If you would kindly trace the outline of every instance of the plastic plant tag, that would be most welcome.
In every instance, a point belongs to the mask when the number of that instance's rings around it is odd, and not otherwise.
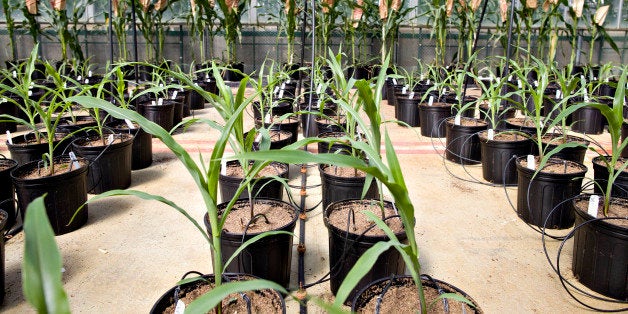
[[[402,94],[406,94],[407,92],[407,86],[404,86],[402,89]]]
[[[275,88],[273,90],[273,94],[277,94],[279,91],[279,86],[275,86]]]
[[[431,83],[430,79],[428,79],[426,83],[428,84],[426,85],[430,85]]]
[[[82,80],[82,76],[80,74],[77,78],[77,81],[81,81]]]
[[[411,92],[409,95],[408,99],[413,99],[415,94],[414,92]]]
[[[266,114],[264,120],[265,123],[271,123],[271,118],[270,114]]]
[[[527,168],[531,170],[536,170],[536,163],[535,156],[533,155],[527,155]]]
[[[585,90],[583,94],[584,102],[587,103],[589,102],[589,98],[588,91]]]
[[[321,92],[322,86],[320,83],[317,87],[316,92],[318,94]]]
[[[156,101],[154,100],[152,100],[151,103],[153,106],[157,105]]]
[[[597,218],[600,198],[598,195],[591,195],[589,200],[588,209],[588,214],[595,218]]]
[[[126,123],[128,128],[131,129],[135,129],[135,125],[128,119],[124,119],[125,123]]]
[[[14,71],[12,71],[12,74],[13,78],[17,78],[17,73],[14,69]]]
[[[556,94],[555,97],[556,99],[560,99],[561,98],[560,96],[561,92],[560,90],[556,90]]]
[[[489,140],[494,140],[494,130],[492,129],[488,129],[487,132],[487,136]]]
[[[6,131],[7,138],[7,142],[12,145],[13,144],[11,134],[9,130]]]
[[[523,85],[521,80],[519,78],[517,81],[517,85],[519,89],[523,88]]]
[[[281,84],[281,90],[284,90],[286,86],[286,83],[285,82]]]
[[[85,84],[89,84],[89,80],[87,77],[84,81]]]
[[[63,88],[66,89],[67,89],[67,82],[64,82],[63,84]]]
[[[459,113],[455,115],[454,122],[455,125],[460,125],[461,121],[461,117]]]
[[[221,175],[225,175],[226,177],[227,173],[227,161],[223,159],[222,161],[221,159]]]
[[[174,314],[184,314],[185,310],[185,303],[179,299],[180,300],[177,300],[174,312]]]
[[[533,83],[534,86],[537,87],[538,87],[538,83],[539,85],[538,80],[535,80]]]
[[[291,80],[289,79],[287,79],[283,85],[284,87],[285,85],[286,84],[290,84]]]
[[[163,104],[163,98],[158,98],[157,103],[158,106],[162,106]]]
[[[284,89],[282,87],[279,91],[278,96],[278,98],[282,98],[284,93]]]
[[[260,143],[262,139],[262,134],[260,133],[256,136],[255,141],[255,142]]]
[[[90,77],[91,78],[93,74],[93,73],[90,69],[88,72],[88,77]]]
[[[73,168],[78,169],[76,168],[80,168],[80,163],[79,165],[78,160],[74,152],[72,151],[70,151],[69,154],[70,160],[71,158]]]
[[[429,98],[428,102],[428,106],[432,106],[434,101],[434,97],[432,94]]]
[[[113,144],[114,140],[114,135],[112,134],[110,134],[107,139],[107,145],[109,145]]]
[[[160,87],[164,87],[164,84],[163,83],[159,83],[158,87],[159,86]]]
[[[394,85],[397,85],[398,84],[396,79],[394,78],[393,77],[392,81]]]
[[[33,93],[32,90],[28,90],[28,95],[29,97],[32,96]]]
[[[178,92],[179,91],[175,90],[172,95],[171,99],[174,99],[172,100],[176,99],[176,98],[178,94]]]

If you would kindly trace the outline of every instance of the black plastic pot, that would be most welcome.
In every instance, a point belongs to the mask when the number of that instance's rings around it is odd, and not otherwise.
[[[88,216],[88,207],[86,204],[77,214],[70,225],[70,221],[78,208],[84,205],[87,200],[87,178],[88,164],[83,159],[80,167],[68,170],[57,169],[57,173],[52,176],[30,179],[32,178],[24,178],[25,175],[39,169],[40,163],[37,161],[18,166],[11,174],[18,201],[18,208],[23,219],[27,207],[34,199],[47,193],[45,200],[46,211],[55,235],[61,235],[78,229],[86,223]],[[67,157],[62,159],[67,162]]]
[[[563,229],[571,227],[574,222],[574,217],[573,206],[571,202],[562,202],[580,194],[583,178],[588,168],[580,163],[555,158],[551,158],[547,163],[560,165],[567,164],[576,168],[579,170],[569,173],[550,173],[545,171],[541,171],[537,173],[536,177],[532,180],[535,170],[528,169],[521,164],[527,157],[519,157],[516,162],[518,175],[517,204],[517,215],[527,223],[540,227],[544,226],[549,229]]]
[[[11,101],[7,100],[7,101],[0,102],[0,115],[4,114],[9,115],[16,117],[18,116],[18,109],[16,105]],[[17,125],[15,122],[7,121],[5,122],[0,122],[0,132],[4,134],[6,131],[13,132],[17,131]]]
[[[455,125],[455,117],[450,117],[445,121],[446,127],[446,159],[461,164],[477,164],[481,162],[481,152],[480,141],[478,135],[479,132],[487,129],[488,123],[482,120],[470,118],[461,117],[461,125]]]
[[[517,172],[514,157],[525,156],[531,153],[531,140],[521,135],[517,138],[509,141],[499,140],[499,134],[496,134],[496,139],[489,140],[485,131],[479,134],[481,149],[481,157],[483,177],[486,181],[497,184],[513,185],[517,185]]]
[[[343,154],[350,155],[352,147],[346,144],[336,143],[329,145],[328,143],[321,142],[317,143],[318,147],[318,153],[328,153]],[[317,136],[319,138],[339,138],[347,135],[343,132],[328,132],[326,133],[322,133]]]
[[[575,205],[575,199],[574,204],[576,216],[572,266],[573,275],[584,285],[594,291],[619,300],[628,300],[628,253],[628,228],[612,224],[610,220],[603,220],[591,221],[595,218],[586,212],[586,208],[582,209]],[[613,198],[610,203],[619,205],[628,206],[626,199]],[[588,200],[589,196],[584,195],[580,198]]]
[[[315,122],[316,126],[316,136],[323,133],[343,132],[346,130],[347,126],[344,116],[339,117],[341,118],[331,116],[329,119],[325,118],[317,118]]]
[[[170,307],[176,304],[177,300],[184,297],[189,293],[201,286],[207,283],[214,283],[214,274],[201,276],[206,280],[201,280],[190,282],[180,285],[171,288],[158,299],[150,311],[151,314],[162,314]],[[248,274],[239,274],[223,273],[223,283],[229,281],[240,281],[254,279],[256,278]],[[273,298],[262,302],[275,304],[282,309],[281,313],[286,313],[285,302],[283,296],[278,292],[274,290]],[[255,304],[252,304],[252,312],[256,314],[255,308],[256,310]],[[229,302],[224,302],[222,303],[226,304]]]
[[[383,295],[392,287],[402,287],[406,286],[415,287],[411,290],[417,291],[416,284],[411,276],[395,276],[395,277],[382,278],[370,283],[358,292],[353,300],[351,309],[353,313],[360,312],[370,301]],[[425,290],[429,289],[436,290],[439,296],[446,293],[451,293],[462,297],[472,303],[475,307],[465,306],[463,313],[483,313],[477,302],[466,293],[460,289],[448,283],[423,275],[421,277],[422,286]],[[444,298],[441,300],[435,299],[426,301],[431,310],[438,314],[444,306],[444,302],[451,304],[456,301],[451,298]],[[407,309],[413,312],[420,312],[420,305],[417,294],[417,307],[411,306]],[[382,308],[382,314],[386,311]],[[381,306],[385,306],[383,303]]]
[[[594,176],[594,180],[597,184],[594,185],[594,193],[598,194],[602,194],[606,192],[606,188],[609,176],[609,173],[604,160],[610,160],[611,156],[598,156],[593,158],[592,163]],[[628,173],[624,170],[618,175],[613,184],[611,191],[611,197],[617,197],[628,198]],[[619,162],[628,162],[625,158],[619,158]],[[604,190],[603,192],[600,187],[600,185]]]
[[[4,234],[6,230],[10,228],[9,221],[9,215],[4,210],[0,209],[0,235],[4,235],[0,239],[0,304],[3,304],[5,296],[5,243]]]
[[[244,67],[244,63],[239,62],[241,63],[236,63],[228,64],[222,74],[222,76],[225,81],[238,82],[242,80],[243,79]],[[233,70],[237,70],[242,73],[238,73]]]
[[[628,136],[628,124],[625,119],[622,124],[621,131],[621,141],[623,142]],[[622,150],[621,155],[622,157],[627,158],[628,158],[628,146],[627,146]]]
[[[157,124],[163,128],[167,131],[169,131],[173,128],[174,116],[174,110],[175,102],[168,100],[163,100],[163,104],[161,105],[156,104],[154,105],[150,102],[140,104],[141,110],[142,115],[151,121]]]
[[[132,149],[133,136],[129,134],[123,133],[114,135],[116,139],[121,139],[121,142],[108,145],[89,146],[93,139],[102,141],[99,137],[95,138],[86,137],[77,140],[73,142],[73,150],[78,155],[90,161],[88,176],[88,192],[94,194],[98,194],[115,189],[125,189],[129,187],[131,183]],[[105,134],[105,142],[107,136]]]
[[[309,100],[307,96],[304,102],[299,104],[299,111],[309,111],[313,113],[300,113],[301,127],[302,133],[304,137],[308,137],[315,136],[321,133],[325,133],[319,130],[316,121],[320,116],[322,114],[327,116],[331,116],[336,114],[337,106],[331,101],[327,102],[323,102],[319,103],[318,100],[313,100],[311,108],[308,109],[309,104],[308,102]]]
[[[252,194],[254,198],[282,199],[284,188],[281,182],[278,181],[271,177],[264,177],[251,182],[252,186]],[[223,175],[221,171],[219,178],[221,199],[225,202],[234,198],[237,190],[243,181],[243,178],[239,177],[234,177]],[[288,172],[289,168],[287,164],[272,162],[269,166],[276,168],[278,173],[276,177],[288,179]],[[249,195],[248,189],[245,189],[240,195],[239,199],[247,199]],[[226,166],[238,165],[239,161],[235,160],[233,161],[228,161]]]
[[[421,135],[428,137],[442,138],[446,136],[446,127],[444,122],[446,118],[451,117],[451,104],[436,102],[429,106],[427,102],[419,104],[419,119],[421,123]]]
[[[570,135],[566,135],[567,142],[581,142],[584,144],[582,146],[570,147],[566,147],[556,153],[553,157],[573,161],[579,163],[583,163],[586,154],[587,148],[590,143],[590,141],[584,139],[579,137]],[[560,145],[562,143],[554,143],[550,144],[547,144],[546,151],[549,152]],[[549,137],[562,136],[554,133],[544,135],[544,138]],[[534,152],[536,155],[537,153],[535,150]]]
[[[571,130],[577,132],[587,134],[603,134],[604,128],[605,120],[599,109],[591,107],[586,106],[576,110],[576,111],[571,114],[572,122],[571,126]]]
[[[225,271],[229,272],[246,273],[275,282],[287,288],[290,281],[290,274],[293,239],[293,235],[279,234],[278,235],[268,236],[255,242],[243,251],[226,267]],[[240,232],[231,232],[227,230],[223,230],[221,234],[221,246],[223,263],[240,248],[244,242],[262,233],[260,232],[252,232],[244,234]],[[292,216],[292,220],[287,224],[273,231],[282,231],[293,232],[295,228],[298,217],[297,210],[291,205],[285,202],[279,200],[258,198],[254,200],[255,204],[269,205],[275,207],[281,207],[290,212]],[[243,199],[236,202],[232,210],[244,210],[248,211],[250,206],[248,200]],[[211,237],[211,228],[210,228],[207,213],[204,220],[208,232]],[[220,214],[226,208],[227,203],[218,204],[218,210]],[[270,221],[274,217],[267,217]]]
[[[397,97],[396,103],[395,118],[407,124],[411,127],[416,127],[420,126],[419,111],[419,104],[421,100],[421,95],[416,95],[409,99],[410,94],[406,97]]]
[[[330,284],[331,292],[335,295],[350,270],[364,253],[376,243],[389,240],[388,236],[354,234],[352,231],[347,232],[347,226],[335,226],[330,223],[329,218],[332,212],[345,209],[357,203],[366,202],[372,202],[375,200],[345,200],[332,203],[324,209],[324,221],[329,233],[329,253],[330,275]],[[360,289],[374,280],[392,275],[400,275],[404,273],[405,269],[405,263],[399,252],[395,248],[391,248],[381,254],[373,266],[358,283],[350,294],[346,302],[350,302]],[[403,230],[394,234],[403,244],[407,239],[406,234]],[[393,206],[392,202],[385,201],[383,205],[389,208]]]
[[[533,124],[532,120],[523,118],[515,117],[517,118],[510,118],[506,119],[505,124],[506,129],[509,130],[514,130],[518,131],[534,136],[536,135],[536,128]]]
[[[21,165],[34,161],[38,161],[42,159],[42,155],[48,152],[48,143],[44,142],[40,143],[34,143],[36,137],[34,133],[30,133],[12,137],[12,145],[7,142],[7,146],[11,154],[11,159],[15,160]],[[69,143],[67,140],[60,144],[60,136],[56,136],[59,140],[53,142],[56,147],[54,151],[54,156],[56,157],[61,155]],[[45,137],[45,133],[40,136]]]
[[[190,92],[188,98],[188,104],[191,110],[197,110],[204,109],[205,107],[205,100],[201,95],[200,93],[194,90],[190,90]],[[199,81],[195,81],[194,84],[206,90],[209,88],[210,83],[206,81],[201,80]]]
[[[351,78],[352,77],[357,80],[364,79],[368,80],[371,76],[370,67],[366,65],[356,65],[348,67],[347,74],[347,78]]]
[[[270,136],[271,136],[271,140],[269,149],[280,149],[290,144],[292,136],[292,134],[291,133],[287,131],[283,131],[269,130]],[[253,150],[259,150],[259,143],[254,141],[253,146]]]
[[[358,199],[362,198],[362,194],[366,181],[366,177],[362,176],[343,177],[332,174],[326,173],[325,169],[329,168],[334,166],[321,164],[319,167],[319,172],[321,177],[322,199],[322,204],[323,208],[327,208],[328,205],[334,202],[350,199]],[[378,188],[374,178],[364,197],[365,199],[372,198],[376,198],[379,194]]]
[[[252,106],[254,117],[254,119],[261,120],[262,118],[262,113],[265,115],[270,114],[274,116],[281,116],[285,114],[294,112],[293,108],[292,103],[284,101],[279,101],[273,104],[272,108],[268,106],[260,107],[261,105],[258,101],[253,102]]]
[[[175,126],[181,122],[182,122],[183,117],[183,113],[184,101],[185,101],[184,96],[179,96],[175,99],[170,100],[172,101],[174,105],[173,110],[173,126]]]
[[[496,120],[495,123],[492,123],[495,127],[496,130],[502,130],[507,128],[505,121],[510,118],[514,118],[516,111],[514,107],[510,107],[500,106],[497,111],[494,118]],[[490,119],[491,119],[488,105],[484,105],[484,104],[479,106],[480,110],[479,111],[479,117],[484,120],[490,123]]]
[[[280,121],[279,117],[275,116],[272,122],[264,122],[264,127],[270,130],[287,131],[292,133],[291,143],[297,142],[298,137],[298,130],[300,121],[297,117],[291,116],[285,119]],[[260,120],[257,120],[257,124],[261,122]]]
[[[13,183],[10,174],[13,170],[17,168],[18,164],[16,160],[7,159],[2,155],[0,155],[0,168],[5,168],[0,170],[0,202],[4,202],[6,200],[10,200],[3,204],[1,208],[8,214],[4,222],[5,222],[8,228],[10,228],[16,223],[17,214],[15,209]]]
[[[141,128],[135,123],[133,123],[135,129],[130,129],[126,123],[122,121],[117,121],[107,125],[114,133],[127,133],[134,136],[132,147],[132,159],[131,170],[137,170],[146,168],[151,165],[153,160],[152,153],[152,136]]]

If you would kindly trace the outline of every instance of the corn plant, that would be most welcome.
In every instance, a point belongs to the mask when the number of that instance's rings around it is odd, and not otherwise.
[[[194,85],[191,78],[179,72],[166,71],[183,85],[171,85],[175,88],[185,86],[199,93],[208,101],[212,103],[223,119],[223,124],[205,119],[197,119],[187,123],[199,122],[204,123],[220,133],[213,148],[208,162],[204,164],[202,155],[197,162],[176,140],[169,132],[133,111],[115,106],[107,101],[90,96],[74,96],[68,100],[76,102],[87,108],[98,108],[106,111],[114,117],[134,121],[146,131],[161,140],[183,164],[194,181],[203,200],[208,216],[211,232],[211,238],[203,229],[200,223],[190,216],[188,212],[171,201],[159,195],[152,195],[141,191],[125,190],[109,191],[94,197],[88,202],[114,195],[133,195],[143,199],[159,201],[174,208],[188,219],[207,241],[213,253],[214,288],[190,304],[186,310],[193,312],[204,312],[215,307],[230,293],[264,289],[273,289],[286,293],[284,288],[266,280],[222,283],[222,275],[226,266],[246,247],[259,239],[270,235],[286,233],[281,231],[267,232],[246,241],[223,266],[220,242],[223,226],[238,197],[257,175],[269,162],[263,161],[252,163],[243,183],[238,189],[234,197],[221,213],[218,209],[218,183],[222,160],[227,146],[231,143],[235,151],[245,154],[247,150],[240,150],[242,143],[248,143],[244,136],[243,121],[243,112],[258,94],[245,98],[244,93],[249,77],[245,76],[234,95],[231,90],[220,78],[219,69],[213,65],[213,74],[220,92],[220,96],[209,93]]]

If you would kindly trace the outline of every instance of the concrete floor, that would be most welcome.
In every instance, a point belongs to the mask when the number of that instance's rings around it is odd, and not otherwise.
[[[562,313],[587,312],[585,308],[569,297],[545,258],[540,235],[520,220],[508,203],[504,189],[483,184],[480,166],[465,166],[443,161],[441,140],[421,137],[416,129],[410,129],[391,124],[388,128],[393,139],[416,210],[416,233],[421,253],[420,259],[424,272],[461,288],[473,297],[487,313]],[[63,259],[64,270],[63,281],[73,311],[79,313],[139,313],[149,311],[155,301],[187,271],[194,270],[211,274],[209,246],[195,228],[181,215],[164,205],[131,197],[115,197],[90,204],[88,225],[72,233],[56,237]],[[131,188],[165,196],[184,208],[200,221],[204,213],[200,196],[184,168],[162,144],[154,140],[154,164],[149,168],[133,172],[133,182]],[[320,206],[308,214],[305,242],[307,247],[305,264],[307,282],[315,281],[328,271],[328,245]],[[0,310],[9,313],[34,312],[23,298],[21,283],[21,265],[24,241],[21,233],[6,244],[6,299]],[[198,125],[174,137],[195,156],[201,151],[208,158],[216,133]],[[563,273],[570,278],[571,240],[562,256]],[[307,290],[310,294],[330,299],[328,282]],[[307,204],[314,205],[320,200],[320,188],[308,190]],[[316,168],[309,168],[308,184],[314,185],[320,182]],[[197,117],[214,117],[215,111],[209,108],[195,112]],[[548,251],[555,259],[558,242],[548,241]],[[296,247],[293,256],[292,284],[296,286]],[[392,106],[384,105],[383,116],[394,118]],[[298,313],[298,307],[294,302],[288,301],[288,313]],[[599,302],[587,301],[593,305],[610,309],[619,307]],[[516,188],[507,188],[510,198],[516,198]],[[301,180],[293,176],[291,183],[298,184]],[[311,312],[320,312],[314,305],[310,305]],[[605,141],[608,133],[595,138]],[[6,146],[1,144],[0,152],[6,153]],[[590,165],[591,155],[587,155],[586,165]],[[1,135],[0,139],[3,144],[7,135]]]

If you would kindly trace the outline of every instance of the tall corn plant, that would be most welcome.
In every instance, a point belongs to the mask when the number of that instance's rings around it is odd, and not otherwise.
[[[222,124],[206,119],[198,119],[187,123],[200,122],[206,124],[220,133],[213,148],[209,161],[205,163],[201,155],[197,162],[176,140],[169,132],[135,112],[118,107],[104,100],[88,96],[74,96],[67,100],[83,105],[87,108],[98,108],[106,111],[114,117],[134,121],[147,132],[160,139],[182,163],[190,175],[202,197],[208,216],[211,232],[211,238],[203,229],[200,223],[190,216],[188,212],[163,196],[149,194],[141,191],[125,190],[109,191],[94,197],[88,202],[114,195],[133,195],[143,199],[159,201],[173,208],[185,216],[206,240],[213,252],[213,268],[215,288],[188,305],[186,311],[195,312],[206,312],[220,304],[221,300],[231,293],[263,289],[273,289],[286,293],[285,289],[277,284],[264,280],[222,283],[222,275],[225,268],[239,252],[255,241],[266,236],[283,233],[279,231],[264,233],[244,243],[223,266],[222,253],[220,244],[221,234],[225,221],[238,197],[256,176],[269,162],[258,162],[253,165],[242,184],[236,192],[236,197],[230,200],[224,211],[218,212],[218,183],[223,156],[228,145],[235,142],[243,142],[243,112],[256,95],[249,97],[243,96],[249,79],[246,75],[234,95],[229,87],[221,80],[219,70],[214,65],[213,74],[220,92],[220,96],[209,93],[194,84],[190,77],[180,72],[168,70],[166,72],[182,84],[169,86],[175,88],[185,86],[201,94],[205,100],[211,102],[223,119]]]
[[[241,36],[241,31],[242,23],[241,18],[248,8],[249,0],[217,0],[217,2],[222,14],[218,19],[223,28],[226,45],[226,49],[225,52],[226,56],[225,60],[228,65],[237,62],[237,44]]]
[[[427,310],[421,282],[419,277],[421,269],[418,259],[418,248],[414,231],[415,224],[414,215],[414,209],[393,144],[385,127],[383,135],[380,130],[384,122],[381,116],[381,91],[385,81],[386,75],[383,70],[375,81],[374,87],[366,80],[355,81],[358,96],[356,100],[361,105],[357,106],[340,100],[338,104],[350,115],[354,116],[357,125],[364,131],[365,141],[348,138],[350,145],[363,152],[366,158],[354,156],[334,154],[314,154],[298,149],[301,145],[322,141],[315,138],[306,138],[277,151],[262,151],[249,153],[243,156],[235,156],[261,160],[272,160],[290,163],[321,163],[353,168],[360,170],[375,178],[388,188],[394,199],[397,210],[405,228],[408,244],[403,244],[397,239],[392,231],[375,215],[370,215],[389,237],[390,241],[378,243],[364,254],[348,274],[338,291],[334,305],[341,305],[358,282],[373,266],[379,255],[391,247],[395,247],[403,257],[417,286],[423,313]],[[383,141],[385,148],[385,156],[381,155],[380,148]],[[388,56],[384,62],[383,66],[388,67]],[[366,119],[361,118],[360,114],[365,114]],[[333,61],[329,59],[328,63],[334,65]]]

